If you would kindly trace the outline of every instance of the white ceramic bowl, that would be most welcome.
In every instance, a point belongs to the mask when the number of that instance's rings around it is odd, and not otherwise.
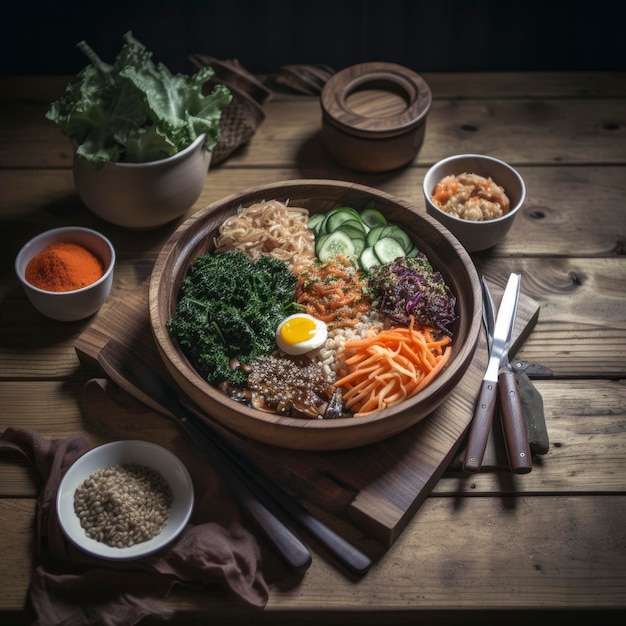
[[[168,223],[181,216],[192,207],[202,192],[212,155],[204,149],[205,134],[198,137],[191,145],[172,156],[161,160],[144,163],[109,163],[99,170],[95,169],[85,160],[75,156],[73,164],[74,181],[80,198],[93,213],[108,222],[132,229],[153,229]]]
[[[189,472],[179,458],[163,447],[145,441],[125,440],[106,444],[93,449],[83,455],[68,469],[61,482],[56,499],[57,515],[62,530],[69,541],[88,554],[108,560],[127,560],[141,558],[159,551],[171,542],[183,531],[192,513],[194,501],[193,485]],[[136,544],[126,548],[116,548],[90,538],[86,535],[74,510],[74,493],[84,480],[96,471],[116,465],[132,463],[148,467],[159,472],[169,485],[173,495],[173,501],[171,514],[162,532],[151,540]]]
[[[509,231],[525,199],[526,191],[525,184],[519,173],[507,163],[492,157],[478,154],[462,154],[446,158],[433,165],[426,173],[423,183],[423,190],[427,212],[454,234],[469,253],[487,249],[499,243]],[[463,174],[461,173],[472,173],[485,177],[491,177],[495,183],[503,187],[510,201],[510,211],[505,215],[496,219],[485,221],[473,221],[461,219],[438,208],[431,200],[437,184],[446,176]]]
[[[15,271],[29,300],[37,310],[47,317],[60,321],[75,321],[88,317],[96,312],[108,298],[111,290],[115,261],[115,251],[110,241],[100,233],[90,229],[79,227],[62,227],[41,233],[25,244],[18,253],[15,263]],[[63,292],[53,292],[40,289],[29,283],[25,277],[26,268],[30,260],[47,246],[59,242],[76,243],[86,248],[102,261],[105,270],[103,276],[95,282],[81,289]]]

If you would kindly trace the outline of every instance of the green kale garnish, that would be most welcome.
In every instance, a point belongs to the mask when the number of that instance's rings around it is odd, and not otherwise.
[[[230,103],[233,95],[224,85],[216,85],[209,94],[203,96],[203,86],[215,73],[208,65],[192,76],[171,73],[162,63],[154,64],[151,53],[129,32],[124,35],[124,44],[113,64],[105,63],[85,41],[79,42],[78,47],[91,62],[78,75],[77,80],[67,86],[64,95],[51,105],[46,117],[56,123],[75,146],[77,155],[99,168],[108,162],[129,162],[140,163],[158,160],[172,156],[193,143],[200,135],[205,134],[205,148],[210,151],[217,143],[222,109]]]
[[[254,262],[239,250],[217,254],[207,254],[195,260],[182,283],[175,315],[166,325],[196,369],[213,385],[226,381],[237,387],[245,386],[247,375],[242,368],[234,369],[229,364],[234,357],[242,364],[251,364],[258,356],[270,354],[276,347],[275,332],[280,320],[295,311],[296,278],[283,261],[264,255]]]

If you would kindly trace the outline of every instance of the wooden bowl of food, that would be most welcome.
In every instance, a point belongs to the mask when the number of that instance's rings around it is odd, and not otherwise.
[[[347,182],[324,180],[294,180],[255,187],[216,202],[182,224],[163,247],[152,272],[149,296],[151,326],[158,349],[166,367],[184,394],[207,418],[245,437],[284,448],[308,450],[348,449],[379,441],[403,431],[430,414],[445,400],[471,364],[480,334],[482,301],[478,276],[468,253],[438,222],[406,202],[373,188]],[[394,371],[377,371],[370,377],[379,385],[387,376],[390,386],[363,391],[363,374],[372,371],[359,357],[358,338],[377,344],[373,351],[381,349],[378,341],[393,342],[389,333],[399,326],[410,341],[426,343],[424,365],[393,364]],[[397,284],[389,272],[402,277],[408,291],[389,295],[388,286]],[[359,219],[370,238],[358,231]],[[384,367],[395,358],[387,354]],[[422,295],[410,294],[417,287]],[[251,278],[246,272],[260,272]],[[297,319],[285,322],[294,313]]]

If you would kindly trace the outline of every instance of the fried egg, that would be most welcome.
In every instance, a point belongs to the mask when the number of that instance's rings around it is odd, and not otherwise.
[[[325,323],[308,314],[302,313],[298,313],[285,318],[279,325],[276,331],[276,339],[279,349],[284,352],[291,355],[300,355],[319,348],[325,343],[327,336],[327,328]]]

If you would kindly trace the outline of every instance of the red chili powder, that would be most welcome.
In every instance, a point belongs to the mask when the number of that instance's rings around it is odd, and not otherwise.
[[[104,272],[103,264],[94,254],[79,244],[60,242],[49,245],[33,257],[26,267],[25,278],[32,285],[43,290],[57,292],[73,291],[88,286],[101,278]]]

